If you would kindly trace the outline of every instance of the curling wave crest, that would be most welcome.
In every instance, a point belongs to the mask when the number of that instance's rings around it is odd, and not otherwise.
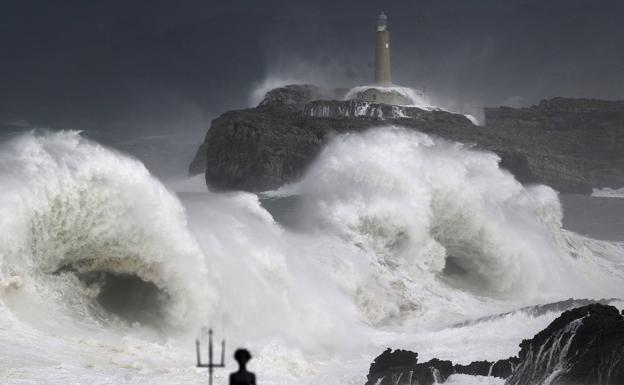
[[[0,278],[2,282],[18,281],[23,288],[20,298],[13,301],[13,310],[26,316],[29,308],[41,306],[54,314],[53,307],[68,307],[64,311],[79,314],[93,312],[93,299],[99,295],[107,278],[113,284],[130,280],[130,288],[150,283],[155,296],[153,303],[162,309],[153,309],[162,319],[163,326],[184,324],[184,320],[195,317],[198,299],[195,294],[206,290],[202,286],[205,267],[201,251],[187,229],[184,209],[177,199],[155,180],[140,162],[107,149],[81,138],[78,132],[62,132],[51,134],[37,134],[33,132],[3,143],[0,149],[0,179],[3,190],[0,200]]]
[[[226,337],[230,346],[247,346],[256,356],[253,369],[269,383],[361,384],[371,359],[388,346],[418,350],[423,361],[436,357],[465,363],[480,359],[494,360],[516,354],[518,343],[543,328],[557,315],[553,312],[536,316],[522,311],[499,317],[486,317],[535,304],[575,297],[618,297],[624,282],[623,244],[585,238],[561,228],[562,211],[556,192],[545,186],[523,186],[501,168],[497,155],[398,127],[385,127],[334,137],[298,182],[264,194],[207,192],[202,177],[164,187],[139,161],[82,138],[78,132],[30,133],[0,142],[0,343],[11,348],[0,360],[0,377],[8,383],[129,383],[136,381],[154,384],[205,383],[204,374],[194,369],[193,341],[203,326],[212,326]],[[218,371],[215,383],[225,383],[228,377]]]
[[[383,290],[366,285],[355,290],[366,307],[373,303],[396,304],[395,315],[424,317],[429,312],[445,311],[466,314],[466,305],[478,298],[486,301],[505,300],[517,303],[532,303],[584,295],[603,296],[616,293],[619,281],[601,269],[592,267],[591,258],[581,258],[570,248],[569,236],[561,227],[562,211],[555,191],[545,186],[523,186],[509,173],[499,167],[499,159],[496,155],[402,128],[385,127],[358,134],[348,134],[338,137],[327,145],[301,182],[282,188],[280,195],[296,194],[302,197],[302,216],[308,218],[307,224],[319,230],[337,234],[361,248],[376,272],[374,280]],[[389,315],[386,308],[378,314],[368,314],[376,323]],[[374,298],[384,291],[388,293],[388,298]]]

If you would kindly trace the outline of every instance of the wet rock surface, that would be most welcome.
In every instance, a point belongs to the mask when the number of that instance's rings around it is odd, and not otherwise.
[[[624,316],[615,307],[598,303],[594,303],[565,311],[547,327],[532,338],[521,342],[519,356],[495,361],[474,361],[467,365],[454,364],[450,361],[435,359],[418,364],[418,353],[406,350],[386,350],[374,360],[370,367],[366,385],[426,385],[445,382],[452,374],[462,374],[480,376],[488,376],[506,379],[505,385],[619,385],[624,384]]]
[[[452,374],[463,374],[481,376],[492,376],[500,378],[508,378],[517,362],[515,357],[495,362],[485,361],[478,361],[465,365],[454,364],[450,361],[435,358],[423,363],[417,363],[418,353],[405,350],[393,350],[389,348],[376,358],[369,368],[366,385],[427,385],[445,382]]]
[[[615,307],[598,304],[592,304],[564,312],[545,329],[531,339],[525,340],[520,344],[521,349],[519,355],[520,363],[505,384],[510,385],[548,384],[553,385],[613,385],[624,384],[624,317]]]
[[[516,109],[507,107],[485,109],[486,126],[475,126],[466,116],[439,110],[424,110],[413,107],[399,107],[354,100],[339,100],[346,90],[326,90],[310,85],[293,85],[271,90],[257,107],[227,112],[212,121],[206,136],[189,168],[191,175],[205,173],[207,184],[213,188],[258,191],[270,190],[299,179],[325,143],[336,134],[362,131],[372,127],[387,125],[396,125],[439,136],[449,140],[475,145],[479,148],[495,152],[501,157],[501,166],[511,171],[520,182],[545,184],[563,192],[589,193],[593,187],[609,187],[618,188],[624,186],[624,102],[557,98],[543,101],[534,107]]]
[[[449,361],[443,361],[435,359],[425,363],[417,363],[417,359],[418,353],[405,350],[397,350],[393,351],[389,348],[375,359],[371,365],[367,377],[366,385],[407,385],[418,384],[425,385],[443,382],[452,374],[452,363]]]

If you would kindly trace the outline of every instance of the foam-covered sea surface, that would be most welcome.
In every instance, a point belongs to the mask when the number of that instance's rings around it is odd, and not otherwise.
[[[371,360],[387,347],[415,350],[422,361],[435,357],[463,363],[481,359],[494,360],[517,354],[519,341],[532,336],[559,315],[555,312],[538,313],[516,309],[571,298],[609,298],[621,296],[624,285],[624,241],[611,229],[611,222],[582,231],[582,205],[544,186],[523,186],[499,166],[495,155],[396,127],[383,127],[360,133],[334,137],[300,181],[263,194],[207,191],[202,177],[157,178],[158,171],[149,169],[135,157],[84,138],[76,131],[50,132],[25,131],[3,137],[0,143],[0,297],[0,379],[2,384],[205,384],[207,373],[195,368],[194,338],[205,340],[207,326],[226,339],[229,358],[234,347],[245,346],[255,355],[250,366],[263,384],[363,384]],[[503,384],[501,379],[457,375],[448,379],[450,384]],[[228,358],[226,369],[216,371],[216,384],[224,384],[235,364]],[[600,215],[600,210],[587,209],[588,223]],[[579,212],[568,215],[569,204]]]

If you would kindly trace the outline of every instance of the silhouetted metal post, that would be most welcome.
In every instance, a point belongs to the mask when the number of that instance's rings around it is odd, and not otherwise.
[[[224,367],[225,347],[225,340],[222,340],[221,345],[221,362],[217,364],[213,362],[213,344],[212,337],[213,333],[211,328],[209,331],[208,356],[208,363],[201,363],[200,347],[200,343],[198,338],[196,342],[197,367],[202,368],[208,368],[209,374],[209,385],[212,385],[213,381],[213,374],[214,368]]]

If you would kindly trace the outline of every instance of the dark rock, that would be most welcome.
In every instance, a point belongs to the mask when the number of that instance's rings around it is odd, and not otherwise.
[[[453,362],[434,359],[424,363],[417,363],[417,353],[404,350],[397,350],[393,351],[389,348],[377,357],[371,365],[367,377],[366,385],[412,385],[416,384],[421,385],[430,385],[436,383],[443,383],[453,372]]]
[[[511,376],[511,375],[519,363],[520,361],[518,357],[510,357],[510,358],[497,361],[494,363],[489,374],[490,376],[505,379]]]
[[[500,151],[495,151],[500,158],[501,159],[499,165],[503,168],[512,171],[516,179],[523,184],[536,183],[537,179],[531,171],[531,167],[527,155],[518,152],[512,151],[511,152],[498,150]]]
[[[453,368],[453,362],[446,360],[440,360],[436,358],[421,364],[422,367],[427,368],[432,375],[435,383],[443,383],[454,373]],[[420,384],[425,384],[421,382]],[[414,382],[411,383],[414,384]]]
[[[196,175],[206,172],[207,156],[207,143],[205,140],[199,147],[196,153],[189,166],[189,175],[194,176],[192,175]]]
[[[288,85],[286,86],[274,89],[268,92],[260,103],[259,107],[275,105],[286,106],[295,110],[302,110],[305,105],[310,102],[316,100],[341,100],[347,91],[340,89],[327,90],[313,85]]]
[[[388,347],[382,354],[375,358],[369,369],[369,376],[385,372],[393,368],[410,367],[416,364],[417,362],[418,353],[400,349],[393,351]]]
[[[529,340],[525,340],[520,344],[521,350],[519,354],[520,363],[506,383],[506,385],[538,385],[542,384],[561,385],[619,385],[624,384],[624,318],[615,307],[598,304],[592,304],[564,312],[545,329]]]
[[[487,108],[485,112],[487,127],[496,131],[496,135],[485,142],[476,137],[474,141],[501,155],[503,166],[511,170],[518,179],[522,181],[546,184],[562,192],[588,193],[594,187],[624,187],[624,101],[610,101],[587,99],[554,98],[545,100],[532,107],[515,109],[507,107]]]
[[[489,361],[474,361],[467,365],[460,365],[458,364],[454,365],[454,369],[455,373],[471,375],[488,376],[491,368],[494,363]]]
[[[372,103],[368,101],[352,99],[343,101],[329,100],[322,100],[312,101],[306,104],[303,109],[303,116],[313,118],[327,118],[338,119],[351,118],[356,119],[360,118],[365,119],[385,120],[390,119],[423,119],[429,112],[418,108]]]
[[[560,316],[545,329],[529,340],[525,340],[520,344],[521,350],[518,357],[512,357],[494,362],[488,361],[474,361],[467,365],[454,364],[450,361],[434,359],[424,363],[417,363],[418,354],[410,351],[388,349],[375,359],[370,367],[366,385],[426,385],[445,382],[451,374],[460,374],[496,377],[506,379],[505,385],[624,385],[624,315],[612,306],[595,303],[563,312]],[[581,300],[569,300],[556,303],[534,307],[535,315],[543,314],[544,309],[552,310]]]
[[[205,171],[207,185],[217,189],[231,189],[253,191],[262,191],[276,188],[285,183],[297,180],[318,153],[325,142],[335,133],[359,131],[382,124],[398,124],[399,121],[408,122],[410,127],[420,130],[435,130],[441,126],[466,127],[471,124],[467,117],[442,111],[426,111],[415,108],[410,109],[411,118],[401,118],[386,120],[376,117],[324,117],[306,116],[300,101],[307,100],[308,90],[300,98],[290,94],[297,88],[290,88],[288,92],[270,96],[271,91],[265,100],[256,108],[226,112],[212,121],[204,141],[189,168],[189,172],[193,175]],[[372,109],[385,110],[392,110],[392,106],[372,105]],[[337,106],[351,103],[343,101],[332,101]],[[288,100],[290,104],[281,104],[279,100]]]
[[[285,182],[297,179],[314,157],[321,146],[323,136],[314,135],[296,123],[301,115],[286,106],[266,106],[245,110],[228,112],[213,120],[204,145],[206,161],[205,172],[207,183],[214,188],[258,191],[276,188]]]
[[[311,85],[294,85],[271,90],[257,108],[227,112],[212,121],[211,126],[189,169],[191,175],[205,172],[207,184],[215,188],[261,191],[275,188],[299,178],[327,140],[337,133],[360,131],[379,125],[398,125],[463,143],[476,144],[480,148],[496,152],[501,157],[501,166],[512,172],[521,182],[546,184],[562,192],[589,192],[594,187],[609,187],[618,188],[624,186],[624,102],[557,98],[544,101],[533,107],[516,109],[505,107],[485,109],[487,126],[475,126],[465,116],[438,110],[433,111],[371,103],[357,100],[341,101],[343,90],[326,91]]]
[[[510,357],[506,359],[502,359],[495,362],[487,361],[474,361],[467,365],[454,364],[453,369],[453,374],[462,374],[480,376],[488,376],[506,379],[511,375],[514,369],[519,364],[519,359],[516,357]]]
[[[453,365],[452,361],[435,359],[422,363],[417,363],[417,353],[404,350],[393,351],[389,348],[374,360],[370,367],[366,385],[412,385],[416,384],[423,385],[438,383],[443,383],[453,374],[461,374],[485,376],[493,376],[501,378],[509,377],[514,367],[518,362],[518,357],[513,357],[495,362],[485,361],[478,361],[465,365]]]

